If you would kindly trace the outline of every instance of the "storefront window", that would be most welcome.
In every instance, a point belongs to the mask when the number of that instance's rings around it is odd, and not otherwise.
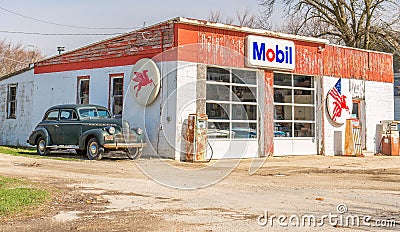
[[[252,139],[257,138],[257,96],[257,75],[256,71],[232,69],[227,69],[212,67],[207,67],[207,75],[206,112],[209,118],[208,131],[208,135],[210,138],[233,139]]]
[[[274,116],[275,131],[274,133],[275,137],[315,137],[315,97],[314,78],[311,76],[296,75],[279,73],[274,73],[274,107],[275,105]]]

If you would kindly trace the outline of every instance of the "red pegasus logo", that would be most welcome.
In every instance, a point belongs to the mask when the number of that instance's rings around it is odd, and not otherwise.
[[[136,77],[132,78],[133,81],[138,82],[138,84],[134,86],[134,91],[137,87],[138,88],[136,93],[136,97],[137,97],[139,92],[140,92],[141,88],[150,84],[154,84],[152,85],[155,86],[152,79],[149,78],[148,73],[147,75],[148,70],[144,70],[143,72],[134,72],[135,76]]]
[[[330,96],[332,96],[334,100],[333,104],[334,106],[333,114],[332,119],[335,120],[337,119],[335,118],[341,117],[343,109],[344,110],[350,111],[348,105],[347,107],[346,96],[342,95],[340,95],[336,89],[334,89],[329,92]]]

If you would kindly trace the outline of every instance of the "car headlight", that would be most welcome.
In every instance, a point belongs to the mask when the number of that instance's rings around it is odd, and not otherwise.
[[[143,129],[139,128],[136,129],[137,134],[142,135],[143,133]]]
[[[113,126],[107,128],[107,129],[110,134],[115,134],[116,131],[115,127],[111,127]]]

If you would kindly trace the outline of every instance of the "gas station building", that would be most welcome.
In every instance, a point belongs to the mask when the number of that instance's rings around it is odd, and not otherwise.
[[[352,118],[359,128],[359,141],[364,152],[376,153],[379,149],[381,138],[377,126],[383,120],[393,120],[394,110],[392,54],[363,50],[330,44],[327,40],[229,25],[179,17],[113,38],[102,41],[40,61],[31,68],[0,78],[1,120],[4,130],[0,134],[0,144],[23,145],[32,129],[41,119],[46,109],[53,105],[72,103],[89,103],[107,106],[113,113],[122,117],[133,125],[145,128],[149,144],[144,153],[156,153],[160,156],[180,160],[185,156],[187,132],[187,120],[190,113],[206,114],[208,119],[208,141],[213,151],[213,158],[249,158],[270,155],[343,155],[345,148],[346,119]],[[10,118],[7,111],[9,88],[16,88],[16,107],[15,118]],[[146,62],[155,64],[156,68],[149,72],[143,67]],[[142,75],[148,82],[138,82],[137,75]],[[12,136],[4,131],[15,131]]]

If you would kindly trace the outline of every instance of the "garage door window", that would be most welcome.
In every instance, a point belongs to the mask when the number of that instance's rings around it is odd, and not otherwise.
[[[237,139],[253,139],[257,138],[258,125],[257,121],[257,72],[249,70],[226,69],[214,67],[207,67],[207,74],[206,112],[209,119],[208,132],[208,136],[212,138],[228,139],[232,138]]]
[[[315,137],[315,92],[314,79],[312,76],[296,75],[281,73],[274,73],[274,123],[275,129],[274,133],[275,137]]]

